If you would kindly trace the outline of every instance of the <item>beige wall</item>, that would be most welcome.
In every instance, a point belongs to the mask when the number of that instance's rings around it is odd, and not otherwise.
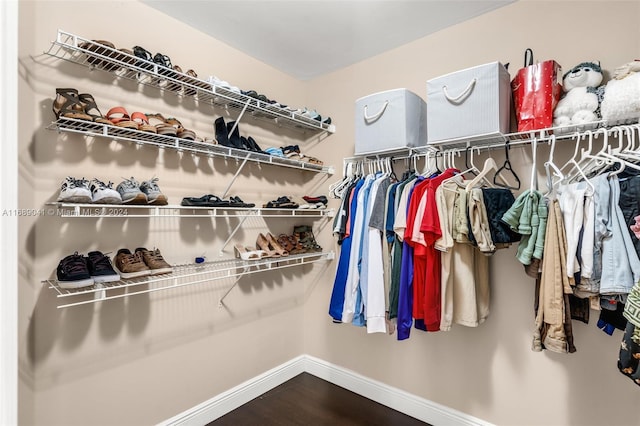
[[[455,325],[451,332],[428,334],[414,329],[408,341],[397,342],[395,336],[367,335],[365,330],[349,325],[332,325],[327,313],[332,285],[318,287],[305,307],[305,349],[309,354],[354,370],[364,375],[497,424],[506,425],[526,424],[623,425],[640,424],[637,412],[631,408],[640,402],[639,390],[615,368],[622,332],[609,337],[596,327],[597,313],[593,313],[590,325],[574,322],[575,340],[578,351],[574,354],[535,353],[530,350],[533,325],[533,282],[518,265],[514,248],[498,252],[491,260],[492,293],[491,317],[476,330]],[[457,70],[493,61],[510,62],[511,75],[521,67],[524,49],[531,46],[538,60],[553,58],[567,69],[585,60],[600,60],[604,69],[610,70],[636,57],[640,41],[637,23],[640,3],[607,1],[571,2],[520,1],[514,4],[416,41],[313,81],[310,94],[323,109],[330,110],[338,119],[339,132],[322,147],[342,157],[353,156],[354,119],[354,100],[368,94],[400,87],[407,88],[426,99],[426,80]],[[530,149],[512,148],[511,160],[524,185],[528,185],[531,159]],[[573,147],[557,147],[556,159],[562,159]],[[490,154],[501,164],[503,152],[495,151]],[[540,156],[547,155],[546,147],[541,147]]]
[[[304,352],[302,335],[304,303],[311,288],[319,284],[319,275],[332,265],[327,263],[244,277],[225,299],[226,308],[218,309],[218,300],[234,282],[228,279],[172,290],[58,310],[56,297],[40,281],[53,275],[58,262],[64,255],[97,249],[114,254],[120,247],[159,247],[167,260],[173,263],[192,262],[195,256],[205,254],[211,260],[217,260],[222,244],[238,221],[221,219],[66,219],[44,217],[20,220],[20,424],[103,425],[152,424],[167,419]],[[142,46],[154,53],[165,53],[185,70],[192,68],[204,79],[210,74],[297,106],[305,106],[305,85],[136,1],[20,1],[20,127],[19,134],[21,207],[39,207],[57,197],[61,181],[68,175],[119,182],[130,175],[142,180],[158,175],[160,187],[175,205],[184,197],[211,193],[221,195],[237,168],[236,161],[210,160],[150,148],[136,149],[130,145],[53,132],[44,128],[54,119],[51,107],[56,87],[71,87],[93,94],[103,114],[112,106],[122,105],[129,111],[157,112],[177,117],[201,136],[214,136],[213,119],[229,113],[157,91],[42,54],[54,39],[58,28],[88,38],[107,39],[119,47]],[[327,185],[326,177],[294,170],[248,164],[229,193],[260,204],[287,193],[301,195]],[[225,251],[224,257],[233,257],[233,243],[254,244],[258,232],[291,233],[296,222],[321,226],[326,220],[249,219]],[[239,124],[243,135],[253,135],[263,147],[293,143],[300,144],[303,150],[314,156],[314,140],[267,125],[254,126],[248,117]]]
[[[409,341],[397,342],[393,336],[367,335],[363,329],[330,323],[327,311],[335,263],[307,269],[298,268],[245,278],[226,300],[227,308],[218,310],[217,300],[233,282],[223,281],[57,311],[55,296],[39,282],[52,274],[59,259],[70,252],[148,245],[160,247],[168,260],[179,264],[205,252],[214,259],[234,222],[185,219],[147,220],[68,220],[44,217],[20,222],[20,424],[152,424],[170,417],[304,352],[415,394],[498,424],[640,424],[632,410],[638,403],[637,389],[616,371],[620,333],[610,338],[592,325],[575,324],[577,354],[531,353],[533,283],[515,262],[513,249],[497,253],[492,260],[492,315],[478,330],[456,327],[449,333],[426,334],[414,331]],[[552,2],[522,1],[310,82],[299,82],[138,2],[20,1],[20,206],[37,207],[56,197],[60,182],[67,175],[112,179],[160,177],[160,186],[176,204],[182,196],[222,192],[235,169],[235,163],[202,161],[65,135],[43,129],[53,118],[51,104],[56,87],[73,87],[94,94],[103,113],[114,105],[175,115],[203,136],[213,136],[212,120],[227,113],[193,104],[42,55],[59,28],[89,38],[108,39],[118,47],[140,46],[169,55],[175,64],[194,69],[202,76],[214,74],[246,89],[252,88],[289,104],[313,107],[332,116],[339,131],[322,143],[306,142],[309,152],[338,167],[353,153],[353,107],[356,98],[379,91],[403,86],[424,97],[427,79],[455,70],[495,60],[512,63],[512,71],[520,66],[523,49],[531,46],[539,59],[554,58],[566,67],[587,59],[599,59],[609,71],[640,53],[639,2]],[[305,193],[329,185],[322,177],[250,166],[231,190],[246,200],[261,202],[283,193]],[[267,147],[300,141],[296,135],[242,122],[241,129]],[[249,244],[267,226],[274,233],[290,231],[290,221],[250,221],[236,239]],[[530,156],[529,150],[515,150],[512,159],[525,184]],[[325,221],[315,221],[323,247],[335,246]]]

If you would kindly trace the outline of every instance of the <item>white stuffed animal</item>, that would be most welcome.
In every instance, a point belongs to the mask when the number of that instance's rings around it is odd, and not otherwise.
[[[640,60],[635,60],[617,68],[614,72],[613,79],[608,82],[606,86],[606,95],[603,100],[601,106],[602,118],[610,125],[612,125],[629,120],[636,122],[640,116]]]
[[[558,103],[554,111],[554,127],[559,127],[573,125],[579,125],[600,120],[600,104],[602,100],[604,90],[604,86],[599,86],[603,79],[602,71],[599,64],[592,62],[583,62],[565,73],[563,77],[563,88],[565,93]]]

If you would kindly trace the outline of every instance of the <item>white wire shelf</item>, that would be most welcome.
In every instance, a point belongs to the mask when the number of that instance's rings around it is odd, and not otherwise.
[[[283,209],[255,207],[251,208],[231,207],[208,207],[173,205],[156,206],[152,205],[99,204],[87,204],[55,202],[45,204],[51,208],[42,211],[42,215],[54,216],[65,218],[142,218],[165,217],[194,218],[260,217],[269,218],[302,218],[335,217],[335,209]]]
[[[574,138],[578,135],[582,136],[589,132],[595,132],[601,129],[612,131],[618,126],[635,125],[640,122],[640,117],[634,117],[625,120],[609,121],[598,121],[579,125],[575,125],[560,127],[554,127],[530,131],[501,134],[495,134],[497,133],[476,135],[465,137],[434,142],[422,147],[412,148],[415,153],[426,153],[435,149],[440,150],[463,150],[469,148],[483,148],[490,149],[504,147],[507,142],[513,146],[519,144],[527,144],[534,141],[543,142],[548,141],[552,134],[558,140]]]
[[[94,284],[93,286],[76,289],[67,289],[61,288],[56,279],[43,280],[62,302],[56,307],[63,308],[99,302],[108,300],[205,283],[212,281],[231,278],[239,278],[245,275],[332,260],[336,257],[333,251],[329,252],[311,253],[274,258],[247,261],[234,259],[228,259],[198,264],[175,265],[172,273],[167,274],[128,279],[110,283]],[[236,281],[219,300],[219,306],[222,306],[224,298],[234,288],[238,281]],[[78,300],[82,296],[82,300]]]
[[[134,56],[108,46],[58,29],[57,37],[45,53],[55,57],[88,67],[112,73],[121,78],[137,81],[143,84],[174,93],[178,96],[196,96],[200,102],[208,102],[212,105],[248,111],[256,119],[267,120],[280,126],[313,133],[335,133],[335,125],[323,123],[295,112],[228,89],[192,76]]]
[[[190,140],[167,135],[163,135],[84,120],[61,117],[47,126],[48,130],[81,134],[85,136],[96,137],[112,140],[131,142],[141,145],[153,146],[159,149],[168,149],[200,155],[233,159],[242,161],[246,160],[258,163],[290,168],[305,170],[318,173],[324,173],[330,175],[334,173],[334,167],[309,163],[302,161],[228,147],[222,145]]]

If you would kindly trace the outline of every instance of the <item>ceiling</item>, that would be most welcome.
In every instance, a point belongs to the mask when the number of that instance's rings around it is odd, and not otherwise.
[[[381,1],[361,0],[141,0],[146,4],[191,26],[285,73],[302,80],[307,80],[342,68],[508,4],[517,0],[392,0]]]

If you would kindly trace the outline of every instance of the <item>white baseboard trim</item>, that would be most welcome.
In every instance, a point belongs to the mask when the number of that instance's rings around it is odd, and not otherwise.
[[[235,409],[303,372],[308,373],[386,406],[433,425],[462,426],[491,426],[490,423],[458,411],[368,378],[350,370],[308,355],[301,355],[206,401],[160,424],[163,425],[177,425],[200,426],[212,421]]]
[[[304,372],[305,356],[301,355],[295,358],[218,395],[160,424],[161,425],[171,425],[202,426],[222,416],[300,374]]]
[[[417,419],[433,425],[462,426],[490,426],[490,423],[453,409],[417,396],[407,392],[361,375],[353,371],[305,354],[304,359],[306,372],[348,390]]]

